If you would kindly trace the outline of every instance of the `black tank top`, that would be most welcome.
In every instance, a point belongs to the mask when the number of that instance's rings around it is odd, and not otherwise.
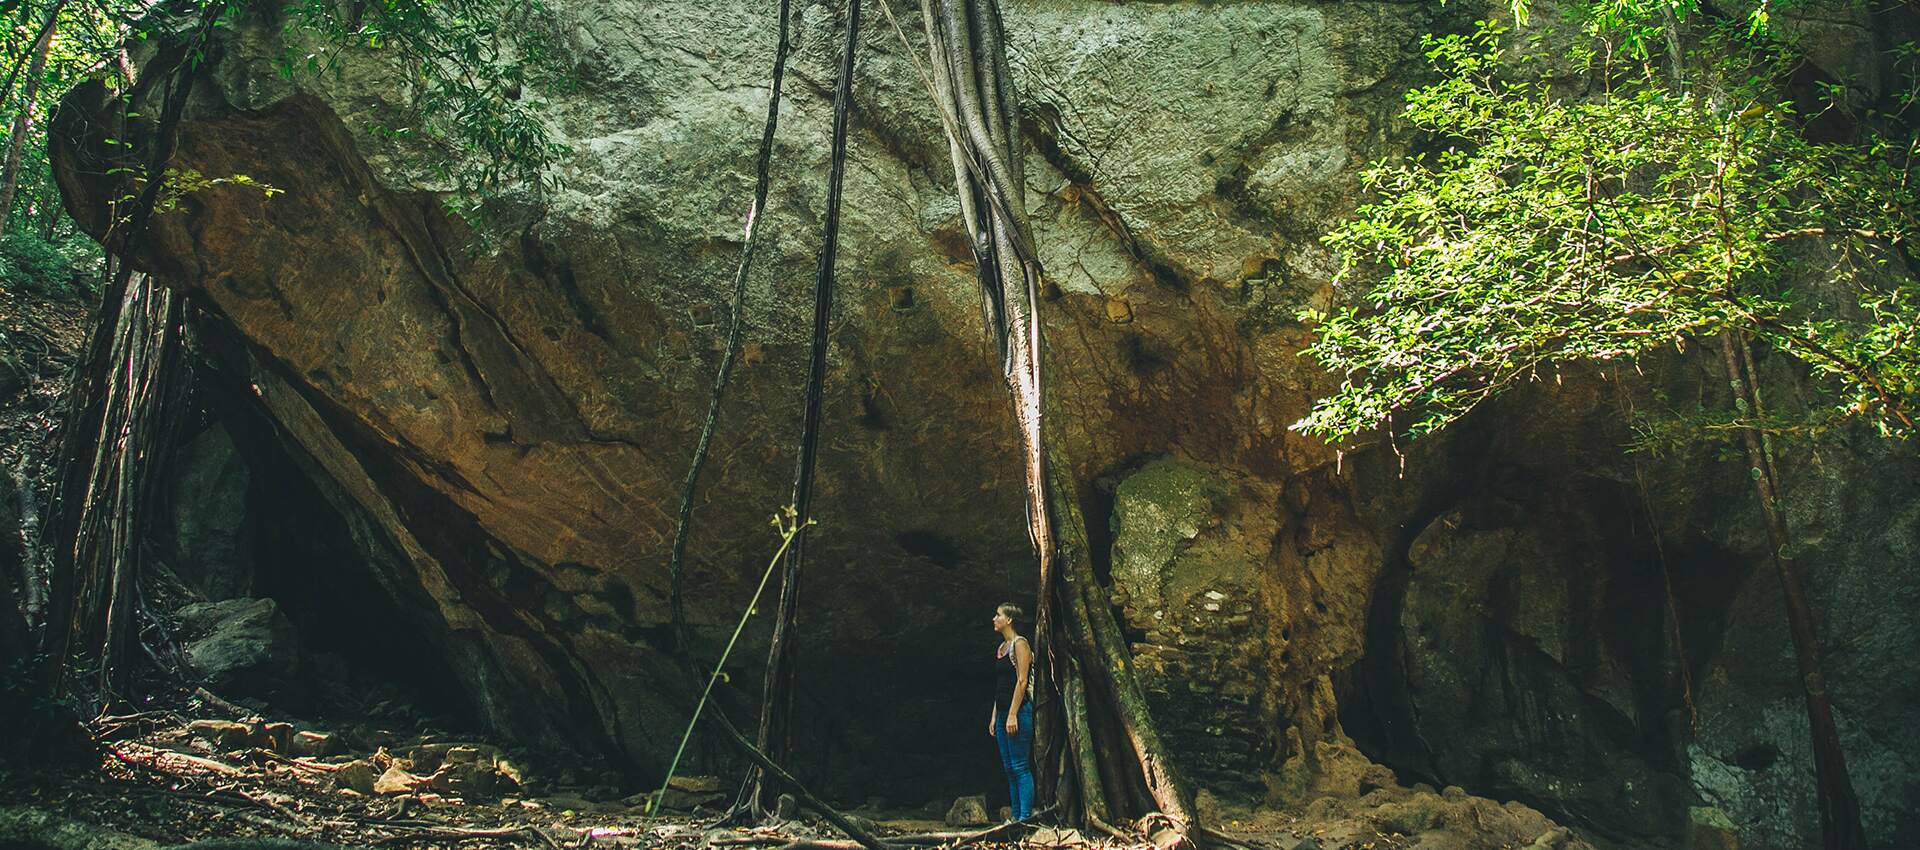
[[[1009,646],[1005,656],[996,660],[995,708],[1004,710],[1011,705],[1017,677],[1017,644],[1026,640],[1024,637],[1016,637],[1013,646]],[[1029,675],[1029,688],[1022,696],[1022,705],[1031,704],[1031,669]]]

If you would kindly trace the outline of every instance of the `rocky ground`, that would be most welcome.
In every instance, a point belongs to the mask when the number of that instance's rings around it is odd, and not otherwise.
[[[143,850],[215,840],[244,841],[219,846],[600,847],[699,848],[790,845],[842,848],[847,841],[806,812],[756,828],[716,826],[733,784],[715,777],[677,777],[666,792],[660,816],[647,816],[655,791],[633,789],[619,779],[504,750],[493,743],[421,728],[397,731],[368,723],[326,731],[301,722],[273,720],[202,690],[170,707],[98,719],[90,725],[102,753],[98,765],[57,772],[0,775],[0,847],[39,850]],[[1355,798],[1326,797],[1300,812],[1216,810],[1227,837],[1254,850],[1467,850],[1473,848],[1590,850],[1591,845],[1527,807],[1471,797],[1456,789],[1382,787]],[[910,809],[863,807],[854,813],[884,834],[924,846],[1146,848],[1153,843],[1138,835],[1091,836],[1053,826],[1018,832],[977,829],[988,819],[980,797]]]

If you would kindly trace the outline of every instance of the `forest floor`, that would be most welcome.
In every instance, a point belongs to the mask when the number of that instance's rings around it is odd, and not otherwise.
[[[77,294],[39,294],[0,281],[0,472],[36,485],[44,472],[70,371],[85,341],[87,321],[93,306],[91,299]],[[36,494],[45,488],[36,486],[31,489]]]
[[[655,791],[618,797],[606,786],[552,784],[539,780],[492,743],[433,734],[355,731],[332,733],[276,722],[202,691],[179,707],[98,719],[89,725],[100,751],[100,764],[33,774],[0,775],[0,848],[37,834],[32,850],[147,850],[215,839],[261,839],[356,847],[639,847],[652,848],[847,847],[846,838],[809,813],[754,828],[713,825],[732,793],[711,777],[675,778],[658,817],[646,814]],[[955,830],[929,813],[864,810],[850,814],[882,836],[913,836],[917,845],[1153,850],[1147,839],[1105,836],[1096,840],[1064,828]],[[1328,835],[1325,830],[1283,830],[1235,836],[1258,850],[1333,848],[1396,850],[1415,846],[1411,838],[1381,833]]]
[[[0,848],[27,850],[158,850],[169,847],[246,850],[340,847],[471,848],[658,848],[664,850],[771,847],[792,850],[859,850],[811,813],[752,828],[715,825],[731,796],[731,783],[708,777],[676,778],[657,817],[646,814],[655,791],[620,796],[612,787],[577,782],[578,774],[555,765],[525,765],[493,743],[422,730],[396,732],[360,724],[335,733],[262,717],[256,706],[236,705],[198,688],[164,708],[97,719],[88,725],[99,750],[99,763],[30,774],[0,774]],[[1403,789],[1377,789],[1362,797],[1294,812],[1240,811],[1219,817],[1226,836],[1246,850],[1590,850],[1589,845],[1529,810],[1462,795]],[[924,848],[1156,850],[1144,835],[1089,835],[1062,827],[955,830],[925,809],[907,812],[862,810],[851,813],[876,833]]]

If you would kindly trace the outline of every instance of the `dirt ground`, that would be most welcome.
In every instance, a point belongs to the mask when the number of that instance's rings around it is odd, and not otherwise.
[[[662,799],[663,813],[650,817],[652,790],[625,794],[592,772],[557,764],[530,764],[492,742],[419,729],[395,731],[362,724],[334,731],[267,717],[198,689],[169,707],[96,719],[89,727],[100,748],[99,763],[44,773],[0,775],[0,847],[30,850],[149,850],[180,845],[229,848],[314,846],[464,848],[521,847],[637,847],[682,850],[762,846],[844,850],[847,839],[809,813],[751,828],[716,824],[732,795],[732,782],[710,777],[677,778]],[[1379,788],[1352,799],[1325,798],[1298,812],[1217,808],[1218,829],[1245,850],[1576,850],[1591,846],[1526,807],[1426,789]],[[982,835],[935,820],[925,811],[854,811],[879,833],[925,846],[1155,850],[1146,834],[1090,835],[1064,828],[1013,829]]]

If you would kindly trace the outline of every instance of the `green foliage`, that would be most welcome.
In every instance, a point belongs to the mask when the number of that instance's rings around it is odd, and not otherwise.
[[[416,165],[432,170],[454,188],[452,199],[470,210],[511,184],[551,187],[553,162],[567,150],[552,139],[538,113],[540,92],[566,89],[572,83],[553,37],[555,28],[544,0],[373,0],[345,3],[328,0],[299,0],[262,4],[246,0],[186,0],[157,4],[144,0],[0,0],[0,81],[13,71],[18,79],[0,95],[0,150],[20,150],[22,178],[12,217],[0,227],[16,230],[24,217],[36,220],[45,239],[56,241],[72,228],[57,211],[58,199],[46,162],[46,124],[53,105],[76,84],[97,79],[113,89],[125,88],[143,69],[128,59],[126,44],[182,38],[210,23],[214,32],[232,27],[258,5],[285,9],[288,45],[302,45],[303,54],[282,63],[288,76],[338,72],[344,54],[358,50],[389,59],[395,88],[408,94],[405,121],[362,129],[371,134],[410,141]],[[54,23],[44,71],[32,87],[24,80],[36,40],[51,15]],[[244,175],[192,176],[207,185],[247,182]],[[194,43],[186,60],[190,68],[204,60],[203,45]],[[22,139],[8,139],[21,115],[28,118]],[[128,151],[128,163],[146,163],[139,151]]]
[[[281,65],[285,76],[337,72],[344,47],[389,53],[410,79],[410,122],[399,126],[374,126],[368,131],[379,136],[422,143],[423,153],[415,162],[456,185],[458,197],[472,209],[509,181],[549,187],[554,179],[549,166],[569,149],[551,139],[529,90],[562,91],[573,85],[552,34],[551,12],[542,0],[371,0],[346,17],[335,0],[299,0],[291,5],[291,24],[321,36],[324,42],[303,55],[287,55]]]
[[[1485,23],[1474,33],[1426,40],[1438,82],[1408,93],[1406,117],[1430,139],[1431,154],[1374,164],[1362,178],[1378,196],[1324,239],[1339,257],[1344,307],[1302,315],[1317,331],[1308,353],[1346,380],[1294,428],[1334,440],[1384,426],[1413,437],[1444,427],[1498,393],[1569,361],[1629,361],[1655,349],[1722,332],[1740,333],[1802,361],[1824,380],[1830,398],[1793,430],[1815,430],[1849,417],[1864,417],[1889,435],[1911,436],[1920,396],[1920,292],[1903,255],[1917,229],[1911,137],[1869,135],[1847,143],[1815,143],[1803,133],[1804,116],[1773,87],[1787,52],[1747,29],[1706,34],[1696,55],[1720,57],[1687,89],[1645,60],[1603,71],[1603,92],[1566,97],[1546,83],[1513,78],[1524,60],[1502,50],[1500,27]]]
[[[47,295],[69,295],[90,280],[96,271],[100,260],[99,247],[84,237],[70,233],[57,240],[48,240],[35,232],[14,231],[0,238],[0,285]]]
[[[161,186],[155,197],[153,211],[156,215],[169,213],[177,210],[186,197],[194,193],[221,186],[243,187],[260,191],[264,198],[269,199],[285,191],[245,174],[235,174],[217,177],[208,177],[197,169],[169,167],[163,171]],[[122,168],[108,169],[108,174],[125,174],[130,182],[129,191],[116,199],[116,209],[130,209],[146,183],[140,169]],[[128,222],[124,214],[118,220],[122,225]]]

